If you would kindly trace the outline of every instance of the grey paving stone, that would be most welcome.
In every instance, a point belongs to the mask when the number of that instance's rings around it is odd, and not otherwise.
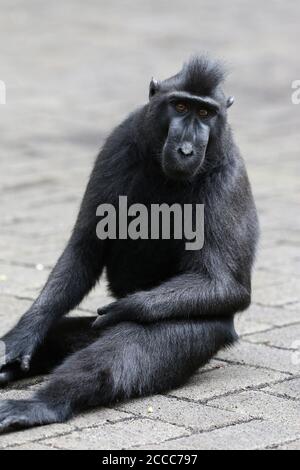
[[[0,239],[0,260],[13,263],[18,258],[22,264],[34,266],[40,263],[46,266],[53,267],[58,258],[58,257],[62,250],[65,243],[56,240],[56,237],[48,237],[47,245],[45,240],[36,239],[34,248],[33,249],[30,242],[26,243],[23,241],[20,246],[20,240],[12,235],[6,237],[9,238],[9,242],[3,238]],[[18,257],[16,255],[18,252]]]
[[[207,372],[194,376],[188,384],[181,388],[170,392],[171,396],[198,401],[205,401],[224,394],[234,393],[234,392],[264,385],[284,379],[286,375],[278,372],[270,371],[266,369],[257,369],[245,366],[234,365],[228,367]]]
[[[261,305],[268,306],[283,306],[292,303],[299,302],[300,296],[300,280],[298,279],[289,278],[287,281],[279,285],[275,285],[267,286],[262,288],[258,288],[254,291],[253,296],[253,302]]]
[[[274,286],[285,283],[286,281],[286,274],[281,274],[277,272],[264,270],[255,269],[254,274],[253,272],[252,285],[254,290],[259,289],[265,288],[270,286]],[[269,208],[270,203],[269,199],[268,201],[267,199],[267,205]],[[270,241],[270,237],[269,233],[267,239],[269,243]],[[264,237],[264,233],[260,236]],[[262,243],[262,241],[259,242]]]
[[[285,307],[285,310],[294,312],[298,312],[297,313],[300,318],[300,302],[296,303],[290,304]]]
[[[280,274],[280,275],[285,274],[289,278],[294,279],[293,283],[299,292],[299,281],[298,281],[300,269],[300,261],[296,254],[294,246],[286,245],[287,246],[274,247],[269,245],[269,246],[261,251],[256,264],[257,269],[261,269]],[[282,285],[282,288],[277,290],[271,286],[265,289],[268,297],[264,298],[262,289],[255,297],[264,305],[281,305],[293,301],[298,297],[296,292],[288,287],[288,281]],[[286,230],[286,239],[289,240],[289,232],[295,228],[293,219],[289,216],[290,223],[288,228]],[[274,294],[276,298],[272,299],[272,294]],[[290,214],[288,206],[286,210]],[[298,231],[300,227],[296,227]]]
[[[300,378],[296,379],[289,380],[279,384],[270,386],[262,389],[265,392],[276,395],[295,399],[300,400]]]
[[[145,449],[170,450],[191,450],[195,449],[200,450],[258,450],[282,444],[291,440],[297,439],[297,435],[293,430],[287,429],[281,425],[274,425],[274,423],[269,421],[252,421],[252,422],[236,425],[206,433],[194,434],[191,436],[169,441],[152,447],[144,447]]]
[[[216,360],[217,359],[211,359],[209,363],[208,363],[204,366],[198,369],[199,370],[195,373],[198,374],[202,374],[206,372],[207,371],[225,368],[226,367],[228,366],[225,362]]]
[[[26,446],[31,443],[36,444],[37,440],[39,444],[44,445],[44,442],[40,442],[41,440],[58,436],[58,440],[62,439],[62,436],[69,433],[75,432],[82,436],[84,433],[92,432],[96,426],[100,434],[102,428],[106,425],[123,420],[125,421],[133,417],[130,413],[126,413],[119,410],[109,409],[105,409],[99,410],[79,415],[66,423],[49,425],[3,435],[0,435],[0,449],[4,449],[8,447],[13,447],[18,445],[22,445]],[[21,398],[21,394],[19,394],[17,398]]]
[[[71,419],[69,423],[72,427],[76,429],[80,429],[94,427],[103,426],[104,424],[127,420],[133,418],[133,414],[128,411],[124,412],[121,410],[110,408],[99,408],[89,412],[83,413]]]
[[[229,411],[236,411],[240,413],[244,413],[249,417],[267,419],[278,424],[279,423],[286,428],[289,427],[297,433],[300,432],[300,409],[299,404],[292,400],[267,394],[262,391],[249,391],[235,394],[210,401],[209,404]]]
[[[236,323],[237,325],[237,330],[240,326],[249,331],[244,331],[244,334],[252,333],[251,329],[251,325],[254,325],[253,329],[261,327],[261,328],[268,329],[272,326],[283,326],[296,323],[300,321],[300,310],[291,307],[293,305],[289,305],[282,307],[276,307],[276,308],[260,306],[253,303],[249,309],[241,314],[237,315]]]
[[[10,296],[4,297],[6,296],[1,296],[0,305],[0,337],[4,335],[9,329],[13,327],[22,314],[24,314],[30,306],[32,302],[19,299]]]
[[[271,325],[267,323],[264,323],[258,322],[250,318],[248,318],[247,313],[246,314],[242,314],[237,317],[235,323],[235,327],[236,331],[240,338],[241,337],[247,335],[251,335],[251,334],[260,332],[265,331],[270,329]]]
[[[41,427],[38,427],[22,431],[15,432],[7,434],[0,435],[0,450],[20,445],[25,445],[33,443],[35,441],[45,438],[51,438],[56,436],[60,439],[63,434],[72,432],[74,429],[67,422],[62,424],[54,424]]]
[[[13,266],[9,264],[1,263],[1,275],[4,280],[0,282],[0,295],[4,295],[17,296],[27,298],[35,298],[43,286],[48,276],[47,272],[21,266]]]
[[[264,344],[268,346],[273,346],[279,348],[285,349],[289,349],[295,351],[300,350],[300,323],[289,326],[271,330],[263,333],[258,333],[247,337],[247,341],[255,343]]]
[[[277,447],[277,450],[284,450],[288,451],[289,450],[300,450],[300,438],[299,440]]]
[[[155,444],[158,441],[164,441],[176,437],[187,435],[188,433],[185,428],[147,419],[135,419],[137,420],[127,421],[122,423],[110,424],[101,427],[90,429],[86,429],[84,433],[77,431],[61,436],[59,440],[53,439],[46,439],[42,444],[53,445],[62,449],[77,450],[126,449],[135,446],[143,446]]]
[[[204,431],[244,421],[246,417],[235,412],[222,412],[211,407],[196,403],[192,403],[164,396],[156,395],[157,396],[136,400],[120,405],[118,409],[132,413],[136,415],[169,422],[170,424],[181,425],[190,428],[194,431]]]
[[[300,371],[300,364],[295,359],[295,351],[290,351],[282,350],[259,344],[252,344],[248,342],[241,341],[239,344],[229,351],[222,352],[217,355],[218,358],[237,363],[276,370],[287,374],[298,374]]]
[[[13,447],[8,447],[4,449],[7,451],[11,451],[9,450],[18,451],[25,451],[23,450],[30,451],[41,451],[58,450],[54,448],[53,447],[38,443],[27,443],[29,444],[24,444],[19,446]]]

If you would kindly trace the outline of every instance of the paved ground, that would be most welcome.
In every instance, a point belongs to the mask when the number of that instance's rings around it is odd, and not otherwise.
[[[262,236],[254,278],[253,307],[236,322],[241,339],[238,347],[221,354],[186,386],[165,396],[159,396],[85,414],[67,424],[50,426],[0,437],[0,448],[31,449],[122,449],[135,448],[178,449],[261,449],[265,448],[300,449],[300,352],[300,312],[299,126],[300,106],[291,105],[291,82],[299,78],[299,22],[300,6],[298,1],[244,1],[190,0],[186,2],[166,0],[107,2],[97,0],[49,2],[1,0],[0,35],[0,78],[7,84],[7,105],[0,105],[1,217],[0,253],[0,333],[6,331],[26,309],[39,291],[66,241],[94,158],[105,135],[127,112],[146,99],[148,81],[152,75],[163,78],[174,72],[191,52],[206,50],[228,61],[232,71],[226,89],[237,97],[230,114],[237,138],[247,162],[261,218]],[[0,392],[0,398],[28,396],[39,385],[34,382],[23,382]],[[88,315],[107,300],[104,287],[100,287],[80,307]]]

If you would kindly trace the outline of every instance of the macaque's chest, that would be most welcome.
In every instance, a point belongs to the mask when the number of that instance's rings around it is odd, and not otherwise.
[[[138,290],[147,289],[155,286],[167,279],[177,274],[180,268],[179,264],[181,249],[181,242],[170,240],[111,240],[106,263],[107,274],[111,291],[118,298]]]
[[[118,199],[115,209],[115,214],[110,218],[116,228],[115,232],[107,244],[106,257],[105,263],[111,290],[118,297],[139,290],[151,288],[179,273],[185,263],[185,259],[188,255],[186,242],[194,238],[193,226],[194,214],[187,206],[192,206],[195,210],[195,205],[183,194],[179,190],[175,191],[163,185],[158,181],[154,181],[150,188],[146,177],[143,181],[143,176],[135,174],[132,179],[131,189],[123,188]]]

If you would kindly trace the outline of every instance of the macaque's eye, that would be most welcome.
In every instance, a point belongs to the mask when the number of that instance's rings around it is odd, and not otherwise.
[[[198,114],[200,117],[207,117],[209,113],[208,112],[207,110],[203,108],[204,109],[199,109]]]
[[[177,103],[175,107],[176,111],[179,113],[186,113],[188,111],[188,107],[183,103]]]

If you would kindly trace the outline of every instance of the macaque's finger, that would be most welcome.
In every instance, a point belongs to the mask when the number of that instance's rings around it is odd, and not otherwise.
[[[97,329],[101,327],[102,319],[100,316],[99,318],[98,318],[93,322],[92,327],[93,328]]]
[[[21,370],[25,372],[29,370],[30,368],[30,364],[32,356],[30,355],[24,355],[21,361]]]
[[[92,325],[93,328],[99,329],[106,328],[110,326],[112,326],[118,323],[123,320],[120,319],[118,314],[109,314],[107,315],[98,317]]]
[[[109,314],[109,306],[106,306],[98,308],[97,313],[98,315],[102,316],[107,314],[108,312]]]

